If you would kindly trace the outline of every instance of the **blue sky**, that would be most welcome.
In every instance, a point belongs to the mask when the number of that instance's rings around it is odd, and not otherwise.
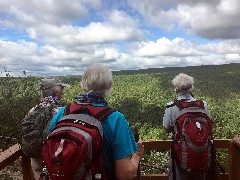
[[[40,2],[36,0],[0,0],[0,66],[1,76],[5,76],[4,68],[10,71],[12,76],[23,76],[23,71],[32,76],[73,75],[80,75],[86,67],[93,63],[102,63],[112,70],[137,69],[158,67],[215,65],[240,62],[240,3],[236,0],[160,0],[65,0],[44,0]]]

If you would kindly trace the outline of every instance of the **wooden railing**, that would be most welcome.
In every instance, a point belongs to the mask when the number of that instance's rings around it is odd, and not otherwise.
[[[0,153],[0,171],[7,166],[14,162],[16,159],[21,158],[21,162],[22,170],[23,180],[34,180],[33,175],[31,167],[31,163],[30,159],[25,156],[22,152],[21,147],[19,144],[15,144],[8,149]]]
[[[222,179],[225,180],[240,180],[240,137],[238,136],[237,136],[233,139],[218,139],[214,140],[217,149],[226,149],[228,152],[228,167],[229,171],[224,174],[222,174]],[[8,149],[0,153],[0,171],[4,168],[9,165],[16,160],[16,159],[21,158],[22,172],[23,176],[23,180],[33,180],[33,175],[31,170],[31,166],[30,159],[24,156],[21,150],[20,144],[16,144],[14,145]],[[161,151],[169,151],[171,143],[171,140],[160,140],[156,141],[147,141],[143,142],[146,151],[152,151],[150,150]],[[165,174],[148,174],[146,175],[141,175],[141,179],[144,180],[167,180],[169,175]],[[141,165],[140,168],[141,170]]]

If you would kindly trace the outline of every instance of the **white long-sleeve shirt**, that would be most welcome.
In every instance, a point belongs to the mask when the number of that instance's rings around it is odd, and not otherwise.
[[[179,115],[180,111],[178,107],[175,105],[173,105],[174,102],[172,101],[166,104],[171,107],[166,108],[165,111],[163,118],[163,127],[168,131],[169,131],[174,127],[176,120]],[[182,95],[184,96],[179,96],[177,99],[177,100],[186,99],[188,100],[186,102],[196,101],[197,100],[190,95]],[[207,102],[203,101],[205,110],[206,110],[206,114],[211,118],[210,113],[208,110]],[[172,105],[174,106],[171,106]]]

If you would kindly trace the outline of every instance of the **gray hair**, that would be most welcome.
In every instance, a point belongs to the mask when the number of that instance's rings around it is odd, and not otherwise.
[[[63,91],[63,87],[61,86],[54,86],[54,87],[44,90],[41,91],[41,98],[47,97],[48,96],[56,96],[57,93]]]
[[[172,83],[174,87],[174,89],[178,95],[190,95],[194,89],[193,83],[194,83],[193,77],[190,76],[186,74],[181,73],[175,77],[172,81]]]
[[[113,83],[112,77],[112,73],[108,68],[101,64],[94,64],[90,66],[85,70],[83,75],[82,78],[81,86],[83,90],[87,93],[95,93],[103,97],[107,97],[110,93],[111,88]]]

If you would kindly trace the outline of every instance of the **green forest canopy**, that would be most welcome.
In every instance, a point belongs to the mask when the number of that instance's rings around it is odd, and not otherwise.
[[[165,104],[176,97],[171,85],[171,80],[178,74],[182,72],[194,77],[195,84],[195,89],[194,94],[196,98],[203,99],[208,103],[211,114],[215,123],[214,128],[214,138],[232,138],[235,134],[239,133],[240,119],[239,121],[240,103],[239,93],[240,85],[239,80],[240,70],[240,64],[229,64],[225,65],[218,65],[183,67],[157,68],[131,71],[129,70],[113,72],[114,83],[111,95],[108,99],[109,105],[122,112],[128,120],[132,127],[140,127],[140,136],[143,140],[152,139],[162,139],[165,135],[162,126],[162,118],[164,114]],[[1,121],[0,126],[0,136],[6,136],[17,137],[20,133],[20,125],[22,120],[31,107],[37,104],[40,96],[39,85],[41,77],[6,77],[0,79],[0,117]],[[72,86],[66,88],[63,104],[74,100],[74,96],[81,93],[80,82],[81,76],[63,76],[59,78]]]

